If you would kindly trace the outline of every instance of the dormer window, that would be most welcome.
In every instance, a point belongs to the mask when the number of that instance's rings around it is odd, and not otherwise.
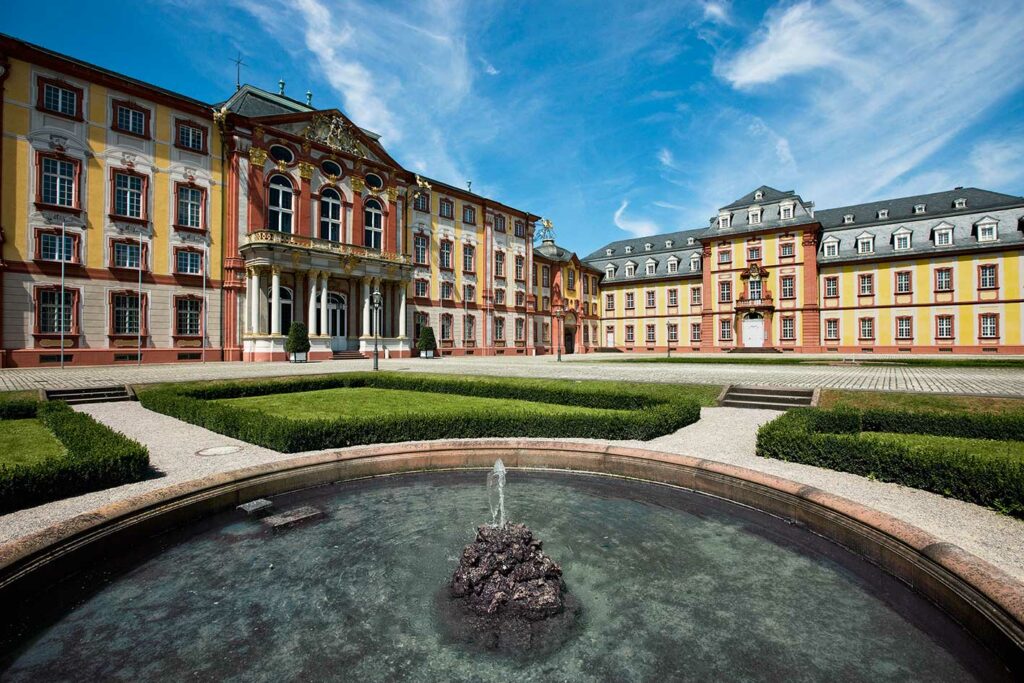
[[[721,214],[718,219],[718,225],[720,229],[729,228],[731,223],[731,216],[727,214]]]
[[[688,246],[692,246],[693,245],[695,240],[694,239],[693,237],[689,237],[688,239],[687,237],[687,244]]]
[[[665,245],[666,248],[670,249],[672,248],[674,243],[673,240],[666,240]]]
[[[869,254],[874,253],[874,236],[862,236],[857,238],[857,254]]]
[[[987,242],[996,241],[998,237],[997,226],[997,221],[987,217],[976,224],[977,230],[977,237],[979,242]]]
[[[611,257],[613,253],[614,250],[610,248],[609,248],[605,250],[606,252],[606,256]]]
[[[882,219],[887,219],[889,214],[889,210],[887,209],[879,209],[877,212],[877,218],[881,220]]]
[[[678,259],[672,256],[667,262],[667,269],[669,274],[674,274],[678,272]]]
[[[755,200],[759,200],[763,199],[763,192],[759,190],[757,191],[756,191],[754,196]]]
[[[934,230],[934,242],[935,246],[950,246],[953,242],[953,232],[952,227],[941,227]]]
[[[967,207],[967,198],[957,198],[954,200],[953,207],[956,209],[963,209]]]
[[[626,246],[625,249],[625,253],[632,253],[633,249],[632,246]]]
[[[608,265],[605,270],[606,275],[606,279],[613,279],[615,269],[613,265]]]
[[[645,243],[644,247],[645,251],[651,251],[653,247],[653,244],[651,243]]]
[[[690,272],[696,272],[700,270],[700,264],[701,262],[699,254],[693,254],[690,258]]]
[[[893,240],[894,250],[899,251],[909,250],[912,244],[911,231],[905,228],[902,228],[893,234]]]
[[[625,277],[635,277],[635,264],[631,263],[625,264]]]
[[[926,205],[922,203],[914,205],[913,210],[913,214],[917,215],[924,214],[926,210]]]
[[[784,220],[793,219],[793,206],[782,206],[780,209],[780,218]]]
[[[854,215],[852,214],[847,214],[843,216],[843,223],[846,224],[853,224],[854,222]]]
[[[645,265],[646,265],[646,275],[651,276],[655,275],[657,266],[656,262],[652,261],[648,261]]]
[[[823,247],[824,257],[834,257],[838,256],[839,242],[835,239],[824,240]]]
[[[755,224],[759,224],[761,221],[761,209],[751,209],[748,213],[748,223],[752,225]]]

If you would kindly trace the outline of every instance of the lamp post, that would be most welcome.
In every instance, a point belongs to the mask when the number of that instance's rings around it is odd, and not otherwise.
[[[378,346],[379,324],[379,314],[382,303],[382,296],[379,289],[375,289],[371,296],[372,308],[374,312],[373,326],[374,330],[373,370],[378,371]]]
[[[562,358],[562,347],[564,336],[564,310],[559,309],[557,316],[559,322],[558,329],[557,352],[557,356],[556,358],[557,362],[561,362]]]

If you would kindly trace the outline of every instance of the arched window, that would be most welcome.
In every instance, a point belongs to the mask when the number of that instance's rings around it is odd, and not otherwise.
[[[373,249],[380,250],[382,242],[382,233],[383,215],[380,203],[374,199],[368,199],[364,206],[364,246]]]
[[[320,239],[336,242],[341,242],[341,211],[342,207],[341,198],[337,191],[331,188],[326,188],[321,192],[320,201]]]
[[[287,335],[293,319],[294,305],[293,292],[291,288],[281,285],[278,290],[279,294],[280,326],[280,331],[282,335]],[[267,321],[272,320],[272,308],[273,304],[272,299],[272,288],[267,289],[271,289],[267,297]]]
[[[268,198],[268,226],[270,230],[288,233],[292,233],[293,215],[293,187],[290,181],[282,175],[275,175],[270,179]]]

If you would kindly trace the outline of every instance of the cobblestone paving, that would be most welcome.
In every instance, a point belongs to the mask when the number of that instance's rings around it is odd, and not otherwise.
[[[452,357],[431,360],[411,359],[380,360],[381,370],[476,374],[519,377],[538,377],[580,379],[602,379],[641,382],[679,382],[722,385],[729,384],[900,391],[937,393],[1024,396],[1024,369],[867,366],[757,366],[702,364],[650,364],[589,362],[593,356],[558,362],[552,356],[536,357]],[[82,367],[65,368],[0,369],[0,390],[11,390],[98,386],[114,384],[223,379],[315,374],[372,369],[369,359],[296,364],[284,363],[225,363]]]

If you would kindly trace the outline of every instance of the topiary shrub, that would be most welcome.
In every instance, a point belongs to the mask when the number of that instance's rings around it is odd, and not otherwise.
[[[311,347],[309,339],[307,326],[302,322],[293,322],[290,326],[285,345],[286,352],[292,355],[293,362],[296,354],[307,354]]]
[[[417,341],[417,348],[423,355],[432,356],[437,347],[437,342],[432,327],[426,326],[421,329],[420,335]]]

